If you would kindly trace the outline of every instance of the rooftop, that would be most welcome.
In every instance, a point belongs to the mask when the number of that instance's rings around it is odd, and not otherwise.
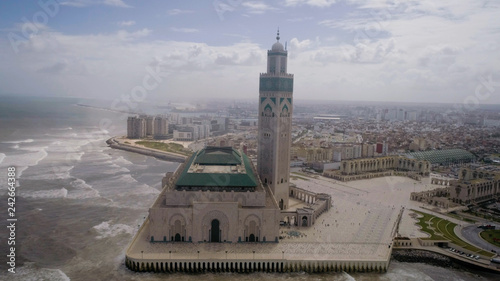
[[[461,149],[447,149],[443,150],[436,150],[416,152],[410,152],[405,155],[409,158],[420,160],[426,160],[433,164],[452,162],[459,161],[470,161],[475,159],[475,156],[471,153],[465,150]]]
[[[194,154],[188,161],[184,169],[181,173],[175,185],[177,188],[186,187],[232,187],[255,188],[257,185],[257,181],[251,166],[250,161],[246,155],[230,147],[207,147]]]

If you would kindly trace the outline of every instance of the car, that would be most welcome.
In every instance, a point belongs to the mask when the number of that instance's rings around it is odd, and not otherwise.
[[[459,254],[461,255],[464,255],[464,252],[462,251],[461,250]]]
[[[477,254],[474,258],[477,260],[480,258]]]

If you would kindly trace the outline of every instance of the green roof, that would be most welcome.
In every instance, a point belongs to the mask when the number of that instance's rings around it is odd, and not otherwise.
[[[409,158],[420,160],[427,160],[432,164],[443,163],[466,162],[473,161],[476,157],[471,153],[462,149],[446,149],[444,150],[436,150],[416,152],[407,153],[406,156]]]
[[[241,163],[241,157],[239,153],[235,150],[230,147],[208,147],[203,149],[198,152],[194,161],[195,164],[204,165],[237,165]]]
[[[176,183],[176,187],[257,187],[257,181],[252,169],[250,161],[246,155],[242,153],[241,154],[232,148],[208,147],[196,153],[189,159],[184,169],[181,173]],[[189,169],[193,163],[195,164],[211,166],[219,166],[227,168],[228,165],[237,165],[241,163],[241,158],[244,164],[246,173],[229,172],[227,173],[212,173],[194,172],[188,173]]]

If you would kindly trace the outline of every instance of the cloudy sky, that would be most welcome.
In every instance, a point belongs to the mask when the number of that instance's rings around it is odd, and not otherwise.
[[[41,0],[37,1],[1,1],[0,9],[0,94],[90,97],[113,99],[130,95],[143,97],[150,101],[180,101],[213,97],[230,99],[258,97],[258,74],[266,69],[266,52],[276,40],[276,31],[279,26],[282,44],[286,42],[289,53],[289,72],[295,74],[294,97],[300,99],[430,102],[463,102],[500,103],[500,2],[477,0],[419,0],[413,1],[391,0],[292,0],[266,1],[220,0],[191,1],[177,0],[162,1],[116,0]]]

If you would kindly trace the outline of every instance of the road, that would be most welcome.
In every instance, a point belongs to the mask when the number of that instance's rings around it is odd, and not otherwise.
[[[479,235],[479,233],[484,230],[480,228],[479,228],[475,225],[471,225],[463,228],[461,231],[462,236],[472,244],[473,244],[479,247],[488,251],[493,250],[500,254],[500,247],[495,246],[483,240]]]

